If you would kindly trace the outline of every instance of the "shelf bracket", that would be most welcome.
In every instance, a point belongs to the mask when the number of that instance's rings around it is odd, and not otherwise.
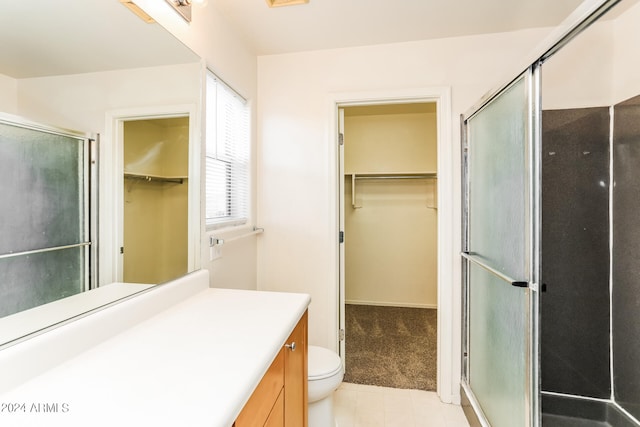
[[[362,207],[361,204],[359,207],[356,203],[356,175],[355,173],[351,175],[352,183],[351,196],[352,194],[352,206],[354,209],[358,209]]]

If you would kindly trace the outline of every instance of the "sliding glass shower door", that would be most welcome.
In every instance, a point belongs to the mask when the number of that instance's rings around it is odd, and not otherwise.
[[[537,222],[538,192],[534,178],[538,169],[533,142],[533,122],[535,114],[533,90],[533,70],[528,71],[463,119],[464,136],[463,151],[464,182],[463,279],[464,310],[463,393],[473,406],[483,424],[499,427],[538,426],[537,403],[537,301],[536,283],[537,277]]]
[[[0,197],[3,202],[0,217],[0,318],[88,290],[91,282],[91,260],[92,246],[90,224],[91,183],[90,162],[91,140],[87,137],[60,130],[22,122],[20,118],[0,118]]]

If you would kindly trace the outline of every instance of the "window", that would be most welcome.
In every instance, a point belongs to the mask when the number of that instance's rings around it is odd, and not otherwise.
[[[249,212],[249,109],[246,101],[211,73],[208,71],[206,89],[206,225],[208,229],[247,224]]]

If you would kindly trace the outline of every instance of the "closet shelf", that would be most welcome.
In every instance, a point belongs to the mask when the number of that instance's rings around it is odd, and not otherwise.
[[[154,181],[158,182],[175,183],[182,184],[189,178],[186,176],[165,176],[149,174],[131,173],[127,172],[123,174],[125,179],[138,180],[150,182]]]
[[[347,173],[344,175],[351,175],[353,179],[357,180],[390,179],[437,179],[437,173],[433,172],[422,172],[418,173]]]
[[[421,172],[419,173],[345,173],[345,176],[351,176],[352,186],[352,190],[351,194],[352,198],[352,207],[356,209],[363,207],[356,204],[356,180],[391,180],[402,179],[413,180],[418,179],[437,180],[437,172]],[[426,206],[430,209],[438,210],[436,206]]]

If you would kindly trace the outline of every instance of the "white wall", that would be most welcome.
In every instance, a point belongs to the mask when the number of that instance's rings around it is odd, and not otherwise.
[[[0,74],[0,112],[12,114],[17,114],[17,81],[10,77]]]
[[[640,94],[640,56],[640,32],[638,28],[640,21],[640,3],[639,3],[627,11],[615,21],[613,53],[614,59],[613,95],[612,104],[615,104]]]
[[[194,5],[192,11],[192,21],[188,25],[165,1],[149,0],[135,0],[137,4],[156,20],[160,24],[199,56],[205,60],[210,69],[246,98],[254,99],[256,92],[256,73],[257,61],[255,53],[252,48],[226,20],[216,8],[213,0],[205,7]]]
[[[199,63],[93,73],[24,79],[18,80],[18,108],[19,114],[39,122],[80,131],[104,134],[106,123],[106,112],[113,110],[154,106],[190,104],[198,106],[200,100]],[[183,75],[183,79],[175,79],[175,75]],[[106,145],[112,143],[105,140]]]
[[[613,44],[613,21],[606,21],[592,25],[570,42],[542,65],[542,106],[544,110],[604,106],[613,104],[612,91],[614,83],[613,72],[614,55]]]
[[[438,86],[450,86],[452,90],[452,123],[450,144],[453,148],[454,223],[460,223],[460,206],[459,124],[457,117],[494,86],[505,82],[504,71],[516,63],[547,34],[548,30],[541,29],[509,33],[321,51],[258,57],[258,125],[259,221],[266,231],[258,245],[258,289],[269,290],[309,292],[312,297],[309,322],[309,343],[334,348],[337,328],[337,280],[336,239],[334,225],[337,212],[334,170],[335,160],[331,153],[334,136],[329,133],[333,119],[329,104],[332,94],[400,90]],[[453,341],[460,336],[460,300],[459,263],[454,262],[454,283],[449,283],[453,297]],[[455,227],[451,254],[457,261],[460,248],[459,227]],[[454,369],[458,369],[459,347],[454,345],[453,361]],[[457,385],[452,383],[453,393],[457,393]]]
[[[609,106],[640,94],[640,75],[637,71],[640,67],[640,33],[637,29],[640,21],[640,2],[614,19],[603,20],[589,27],[542,65],[542,97],[543,109],[554,109]]]
[[[352,190],[351,180],[349,175],[345,180],[345,304],[356,304],[406,307],[437,308],[437,211],[431,207],[436,205],[436,180],[357,180],[356,193],[360,208],[354,209],[351,204]]]

